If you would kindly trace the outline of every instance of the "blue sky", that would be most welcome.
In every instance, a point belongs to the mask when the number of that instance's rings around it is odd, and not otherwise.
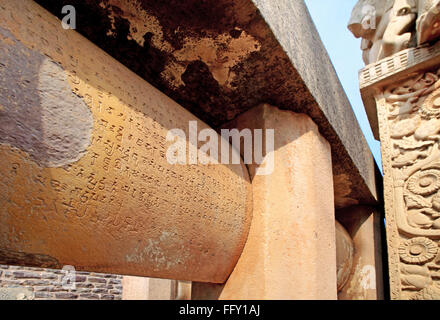
[[[347,28],[352,9],[358,0],[305,0],[321,38],[327,50],[346,93],[350,101],[361,128],[373,154],[381,169],[381,163],[380,146],[379,142],[374,139],[364,108],[359,89],[358,72],[364,65],[360,48],[360,39],[355,39]]]

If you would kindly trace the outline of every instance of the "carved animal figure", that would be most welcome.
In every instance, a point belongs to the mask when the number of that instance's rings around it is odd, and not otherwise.
[[[401,275],[402,286],[404,289],[415,290],[421,290],[429,286],[432,282],[432,281],[428,267],[424,266],[413,265],[409,265],[401,264],[400,268],[402,276]]]
[[[415,38],[415,24],[418,13],[418,4],[417,0],[395,0],[392,7],[387,16],[389,20],[383,36],[382,53],[383,57],[388,57],[402,50],[409,48],[411,44],[411,40]]]
[[[440,0],[419,0],[418,7],[418,14],[419,16],[417,20],[417,36],[419,45],[436,40],[440,37]]]
[[[363,54],[363,59],[366,64],[372,63],[382,58],[382,39],[387,26],[389,13],[395,0],[359,0],[353,10],[348,26],[348,28],[356,38],[362,38],[361,47]]]
[[[361,48],[363,51],[363,59],[366,64],[373,63],[384,58],[392,55],[402,50],[429,42],[434,42],[440,38],[440,0],[359,0],[354,8],[347,28],[353,33],[356,38],[362,38]]]

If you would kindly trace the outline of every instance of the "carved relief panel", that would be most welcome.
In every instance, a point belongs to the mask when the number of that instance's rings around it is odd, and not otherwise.
[[[440,299],[440,188],[440,70],[416,73],[404,80],[385,87],[377,96],[385,182],[385,197],[387,213],[386,221],[387,225],[390,268],[391,294],[393,299]]]

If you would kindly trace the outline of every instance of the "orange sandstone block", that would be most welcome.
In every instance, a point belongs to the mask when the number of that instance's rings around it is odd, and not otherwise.
[[[71,265],[80,270],[195,281],[224,282],[232,271],[242,251],[248,233],[252,211],[251,188],[245,165],[172,165],[167,161],[166,153],[170,143],[166,138],[168,131],[177,128],[188,134],[188,121],[196,121],[200,130],[209,127],[176,103],[144,81],[73,30],[63,30],[60,21],[32,1],[0,1],[0,242],[0,263],[60,268],[64,265]]]
[[[346,283],[339,293],[339,300],[384,300],[384,285],[382,251],[382,228],[384,228],[384,223],[380,213],[376,208],[365,206],[355,206],[337,211],[337,218],[346,228],[353,240],[354,248],[353,264],[351,273]]]
[[[221,292],[211,285],[206,285],[221,299],[337,299],[335,220],[331,153],[329,144],[319,133],[317,127],[308,116],[280,110],[268,105],[262,105],[242,115],[231,123],[227,127],[274,129],[274,172],[269,175],[255,175],[259,166],[255,164],[248,166],[252,181],[254,210],[252,223],[247,243],[236,267]],[[205,293],[195,284],[193,293],[195,298]],[[268,152],[265,158],[270,158]]]

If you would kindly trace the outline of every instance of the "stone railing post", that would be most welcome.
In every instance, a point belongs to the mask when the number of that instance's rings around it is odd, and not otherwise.
[[[266,159],[272,157],[274,164],[272,173],[267,175],[255,175],[260,165],[254,164],[248,165],[252,181],[254,208],[250,232],[243,252],[236,267],[223,288],[215,285],[193,284],[193,298],[244,299],[337,299],[335,227],[335,218],[331,153],[329,144],[319,133],[317,127],[308,116],[278,109],[268,105],[262,105],[240,116],[226,127],[242,129],[274,129],[274,150],[271,155],[264,147]]]

